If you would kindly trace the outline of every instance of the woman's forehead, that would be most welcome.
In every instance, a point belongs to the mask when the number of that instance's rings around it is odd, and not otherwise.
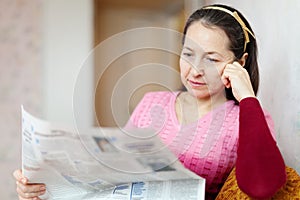
[[[225,51],[229,51],[228,46],[229,48],[229,39],[225,32],[221,28],[217,27],[211,27],[205,26],[199,21],[200,22],[195,22],[191,24],[187,31],[184,46],[188,47],[195,50],[210,51],[222,52],[225,53]]]

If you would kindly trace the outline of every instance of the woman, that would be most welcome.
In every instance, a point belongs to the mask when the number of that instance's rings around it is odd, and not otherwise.
[[[264,113],[256,97],[259,79],[257,59],[257,47],[255,37],[249,24],[241,14],[233,8],[222,5],[213,5],[201,8],[192,14],[186,24],[184,30],[183,47],[180,61],[181,81],[188,91],[170,92],[158,92],[146,94],[135,110],[127,124],[126,128],[136,127],[141,128],[154,128],[161,138],[178,157],[185,167],[206,179],[206,199],[212,199],[216,197],[231,170],[236,166],[236,177],[240,189],[252,198],[267,198],[273,196],[286,182],[285,165],[279,150],[272,136],[273,131],[272,121],[269,115]],[[20,199],[30,199],[44,193],[44,184],[36,184],[30,185],[26,184],[26,179],[18,169],[14,174],[17,181],[17,189]]]

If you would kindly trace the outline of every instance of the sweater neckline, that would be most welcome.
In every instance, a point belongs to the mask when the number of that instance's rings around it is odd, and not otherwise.
[[[204,121],[210,117],[213,113],[217,113],[220,110],[225,108],[225,110],[227,110],[231,107],[233,107],[235,102],[232,100],[228,100],[222,104],[217,107],[213,110],[210,111],[195,121],[188,124],[183,124],[179,123],[179,121],[177,117],[176,110],[176,100],[179,95],[182,91],[177,91],[173,93],[176,95],[172,95],[170,108],[171,110],[172,119],[174,124],[179,127],[184,126],[190,126],[196,124],[197,124],[202,121]]]

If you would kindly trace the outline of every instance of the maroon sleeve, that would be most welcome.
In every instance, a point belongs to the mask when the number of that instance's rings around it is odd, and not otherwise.
[[[277,145],[271,134],[262,109],[257,98],[245,98],[240,103],[240,114],[239,119],[240,123],[239,132],[239,142],[237,154],[236,171],[237,182],[241,190],[251,197],[259,199],[268,198],[272,196],[284,185],[286,181],[285,164]]]

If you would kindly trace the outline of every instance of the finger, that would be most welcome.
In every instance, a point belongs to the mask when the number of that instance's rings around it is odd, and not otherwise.
[[[229,74],[231,74],[227,71],[229,71],[229,65],[226,65],[226,66],[223,71],[221,77],[221,79],[226,88],[230,88],[231,87],[230,76]]]
[[[22,182],[24,184],[26,184],[28,181],[29,180],[25,177],[24,176],[22,173],[22,172],[19,168],[17,171],[16,169],[13,173],[13,177],[14,176],[16,180]]]
[[[223,74],[221,78],[222,82],[226,88],[230,88],[231,87],[231,83],[230,82],[229,77],[228,77]]]
[[[24,184],[18,181],[15,183],[17,184],[17,188],[19,188],[21,192],[22,191],[24,193],[35,193],[43,191],[47,190],[46,189],[45,184]]]
[[[230,79],[248,79],[249,76],[247,71],[244,67],[243,69],[240,64],[236,62],[234,63],[236,64],[228,64],[224,70],[224,72],[229,78]]]
[[[235,61],[232,63],[232,64],[241,68],[243,68],[243,67],[239,62]]]
[[[239,74],[240,75],[248,75],[248,72],[247,71],[244,67],[239,64],[241,63],[235,62],[232,64],[228,64],[228,70],[234,70],[231,72],[235,72]]]
[[[241,65],[238,64],[240,63],[235,63],[233,64],[227,64],[226,68],[227,72],[228,70],[232,70],[234,72],[242,71],[244,68],[243,69]]]
[[[38,196],[42,195],[46,192],[44,191],[37,192],[33,193],[25,193],[18,188],[17,187],[17,192],[19,196],[20,199],[26,199],[26,200],[30,199],[34,199],[38,198],[39,200]]]
[[[42,200],[38,197],[30,198],[24,198],[20,196],[19,195],[19,200]]]

